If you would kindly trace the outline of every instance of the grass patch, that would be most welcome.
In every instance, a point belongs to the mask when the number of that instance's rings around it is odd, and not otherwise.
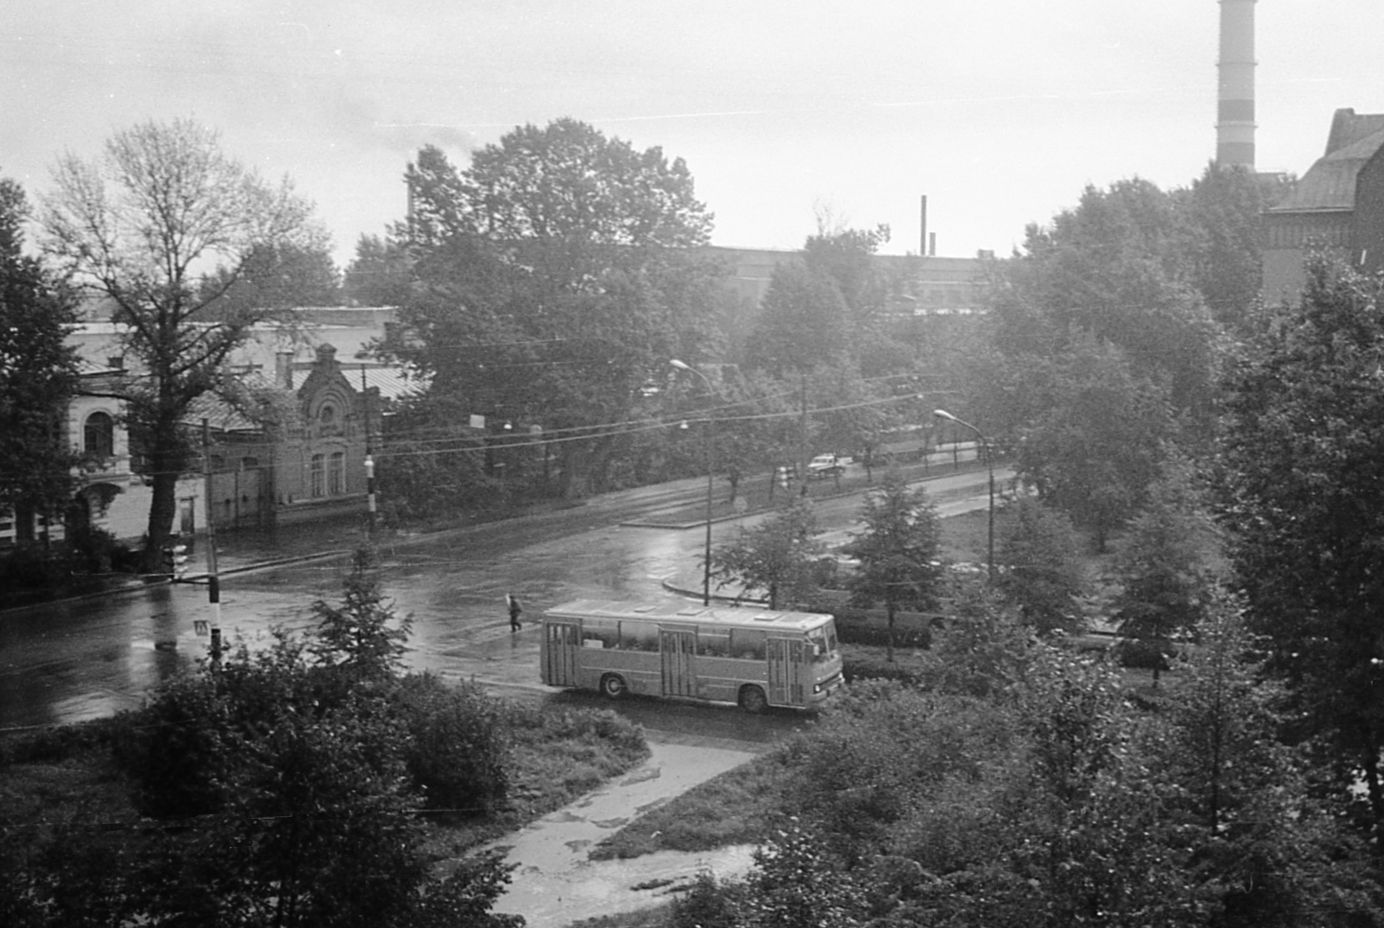
[[[651,754],[639,727],[608,710],[552,709],[543,710],[528,706],[506,705],[505,722],[511,740],[508,805],[486,819],[452,820],[436,825],[428,849],[437,857],[453,856],[515,830],[570,803],[608,781],[638,766]]]
[[[786,773],[780,751],[772,751],[703,783],[642,815],[594,847],[590,853],[591,859],[624,859],[662,850],[693,851],[706,850],[737,844],[758,843],[777,821],[776,809]]]
[[[967,563],[984,565],[988,557],[988,509],[978,509],[939,520],[941,548],[939,559],[947,563]]]
[[[672,904],[669,903],[635,912],[601,916],[574,922],[568,928],[668,928],[672,914]]]

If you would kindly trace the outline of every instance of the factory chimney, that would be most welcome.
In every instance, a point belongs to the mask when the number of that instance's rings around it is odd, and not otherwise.
[[[927,256],[929,255],[928,244],[927,217],[927,195],[920,195],[920,256]]]
[[[1243,165],[1253,170],[1255,161],[1254,48],[1254,8],[1256,0],[1220,0],[1220,20],[1218,79],[1218,108],[1216,161],[1223,166]]]

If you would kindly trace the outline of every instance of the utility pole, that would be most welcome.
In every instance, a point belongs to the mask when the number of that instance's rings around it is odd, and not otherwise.
[[[366,536],[367,544],[373,543],[376,522],[375,465],[372,450],[372,434],[370,428],[370,418],[369,397],[364,364],[360,366],[362,407],[365,433],[365,451],[364,466],[366,478],[367,506],[367,523]]]
[[[208,419],[202,417],[201,424],[203,452],[205,509],[207,520],[208,593],[212,614],[210,633],[210,652],[213,665],[219,665],[222,650],[220,600],[214,524],[213,478],[211,464],[209,426]]]
[[[800,485],[799,494],[803,496],[808,496],[808,480],[807,465],[810,458],[808,448],[808,431],[807,380],[805,372],[800,372],[800,426],[799,457],[797,468]]]

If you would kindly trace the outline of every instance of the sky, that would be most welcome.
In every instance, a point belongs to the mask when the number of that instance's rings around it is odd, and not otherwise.
[[[0,0],[0,175],[19,181],[34,201],[51,187],[52,165],[64,152],[95,158],[110,134],[143,121],[192,117],[220,131],[222,148],[274,180],[286,174],[312,202],[343,266],[361,234],[382,234],[405,213],[403,170],[420,145],[437,144],[458,164],[518,125],[572,116],[643,149],[655,146],[685,160],[715,221],[713,244],[795,250],[819,227],[892,228],[885,253],[919,252],[921,195],[939,255],[1009,254],[1032,222],[1043,224],[1076,203],[1083,189],[1138,175],[1166,188],[1190,185],[1215,153],[1217,0],[874,0],[683,0],[679,3],[615,0]],[[1333,111],[1384,112],[1384,5],[1378,0],[1261,0],[1256,7],[1257,168],[1303,174],[1321,154]]]

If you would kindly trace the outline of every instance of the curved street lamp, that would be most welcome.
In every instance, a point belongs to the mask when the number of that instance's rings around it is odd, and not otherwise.
[[[995,579],[995,534],[994,530],[995,508],[995,492],[993,458],[990,441],[977,427],[942,409],[935,409],[932,414],[937,418],[950,421],[974,432],[980,442],[981,450],[986,459],[988,471],[988,550],[987,575],[989,584],[993,584]]]
[[[705,449],[705,464],[707,472],[706,514],[704,551],[703,606],[710,606],[710,574],[714,480],[714,463],[713,454],[715,435],[715,418],[708,413],[707,422],[707,439]],[[670,359],[670,366],[677,370],[689,372],[701,378],[713,396],[719,397],[719,393],[708,377],[701,371],[678,359]]]

